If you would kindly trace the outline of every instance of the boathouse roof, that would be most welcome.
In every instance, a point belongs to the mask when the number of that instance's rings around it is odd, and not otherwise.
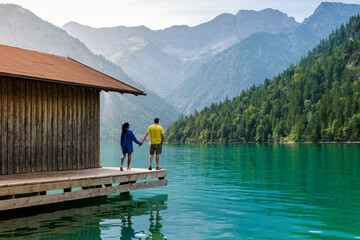
[[[116,79],[77,61],[69,57],[65,57],[12,47],[4,45],[0,45],[0,76],[4,76],[46,82],[50,82],[96,89],[108,91],[113,91],[121,93],[130,93],[136,95],[146,95],[144,91]]]

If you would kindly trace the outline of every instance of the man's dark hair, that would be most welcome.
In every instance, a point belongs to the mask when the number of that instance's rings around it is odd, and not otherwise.
[[[154,123],[158,124],[159,122],[159,118],[155,118],[154,121]]]

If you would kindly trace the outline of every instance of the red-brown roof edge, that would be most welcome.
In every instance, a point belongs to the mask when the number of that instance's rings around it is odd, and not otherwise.
[[[105,90],[114,91],[122,93],[131,93],[135,95],[147,95],[144,91],[127,83],[121,81],[111,76],[97,70],[81,62],[70,57],[67,58],[82,65],[90,69],[108,77],[114,80],[122,83],[123,84],[135,89],[139,91],[139,92],[123,90],[121,91],[110,88],[106,89],[102,89]],[[98,86],[97,88],[99,88]]]
[[[128,93],[136,95],[147,95],[144,91],[131,85],[101,72],[69,57],[65,57],[52,54],[34,51],[17,47],[0,44],[0,76],[14,77],[20,79],[65,84],[69,86],[76,86],[108,91],[113,91],[121,93]]]
[[[141,90],[137,89],[142,92],[115,89],[115,88],[102,87],[86,84],[75,83],[71,83],[64,81],[55,80],[43,78],[34,77],[23,75],[19,75],[6,73],[0,72],[0,76],[18,78],[27,80],[31,80],[45,82],[53,83],[58,84],[62,84],[71,86],[82,87],[86,87],[99,90],[110,91],[121,93],[121,94],[126,93],[132,94],[136,96],[141,95],[147,95],[146,93]],[[128,85],[132,87],[131,85],[127,84]]]

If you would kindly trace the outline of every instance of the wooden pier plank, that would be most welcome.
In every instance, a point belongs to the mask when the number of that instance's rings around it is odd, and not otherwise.
[[[167,179],[164,179],[168,171],[164,169],[151,171],[146,169],[133,169],[130,171],[121,171],[117,168],[98,168],[96,169],[91,169],[32,173],[19,174],[6,176],[0,176],[0,196],[14,196],[18,194],[30,193],[34,196],[0,200],[0,211],[5,210],[47,204],[80,199],[136,190],[141,189],[167,185]],[[46,191],[58,190],[61,189],[68,189],[62,193],[58,193],[46,195]],[[71,191],[72,188],[82,188],[86,190]],[[145,180],[141,182],[136,182],[139,180]],[[93,186],[98,186],[95,188],[89,188]]]
[[[163,169],[161,170],[152,170],[152,171],[145,169],[134,168],[130,171],[119,171],[119,168],[103,167],[105,168],[101,168],[77,170],[45,172],[20,174],[4,176],[0,176],[0,196],[9,195],[10,193],[17,194],[32,192],[46,191],[71,187],[92,186],[99,184],[99,178],[105,184],[110,184],[115,183],[137,181],[137,180],[159,178],[167,176],[167,171]],[[32,190],[28,192],[28,186],[32,186]],[[54,187],[50,186],[54,183]]]

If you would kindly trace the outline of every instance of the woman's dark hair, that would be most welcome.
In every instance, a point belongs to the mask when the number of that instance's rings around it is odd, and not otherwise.
[[[127,128],[131,125],[127,122],[125,122],[122,126],[122,134],[124,134],[127,130]]]

